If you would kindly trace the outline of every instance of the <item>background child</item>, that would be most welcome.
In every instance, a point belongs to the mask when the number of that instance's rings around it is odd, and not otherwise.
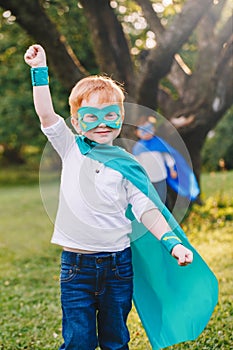
[[[138,155],[137,150],[138,143],[133,147],[132,151],[136,158],[146,170],[150,179],[152,183],[159,195],[161,199],[165,204],[167,196],[167,187],[166,180],[168,175],[172,178],[177,178],[177,173],[174,167],[175,165],[175,161],[173,157],[167,152],[161,151],[159,149],[155,150],[151,150],[145,147],[141,151]],[[152,116],[144,116],[139,119],[138,124],[136,131],[136,134],[139,139],[145,141],[150,141],[154,138],[156,130],[156,118]],[[146,145],[150,146],[150,142],[146,142]],[[167,169],[170,169],[168,174]]]
[[[132,151],[135,157],[145,169],[152,183],[159,195],[161,199],[171,211],[173,211],[174,197],[172,201],[171,194],[167,190],[167,186],[174,191],[177,195],[186,199],[183,203],[187,208],[190,202],[196,200],[200,192],[199,186],[194,173],[187,161],[178,151],[162,138],[156,135],[156,118],[153,116],[143,116],[139,119],[136,134],[139,139],[133,146]]]
[[[113,140],[119,135],[124,115],[124,94],[119,85],[111,79],[103,76],[90,76],[79,81],[71,92],[69,99],[73,127],[86,137],[76,137],[58,114],[54,111],[48,84],[48,73],[45,50],[39,45],[33,45],[26,51],[25,60],[31,67],[33,94],[35,109],[40,119],[42,130],[62,159],[62,171],[59,203],[52,241],[62,247],[61,266],[61,300],[63,316],[63,331],[64,342],[60,349],[94,350],[98,345],[103,349],[128,349],[129,335],[126,323],[128,314],[131,308],[133,288],[133,275],[130,243],[131,221],[124,215],[130,203],[134,215],[155,237],[166,245],[169,240],[170,227],[153,202],[119,172],[88,156],[89,148],[97,145],[112,146]],[[191,264],[193,257],[192,251],[183,246],[180,240],[173,236],[169,250],[181,266]]]

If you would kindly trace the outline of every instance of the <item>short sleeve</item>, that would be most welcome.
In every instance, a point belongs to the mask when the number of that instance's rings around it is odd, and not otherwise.
[[[52,145],[62,159],[64,158],[71,147],[75,142],[75,136],[73,132],[71,130],[66,124],[63,118],[60,117],[58,121],[54,124],[50,126],[45,128],[41,126],[41,129]]]
[[[168,153],[163,153],[163,156],[166,163],[169,168],[174,167],[175,163],[175,161],[173,157]]]
[[[132,211],[134,215],[138,222],[141,222],[141,218],[144,213],[149,210],[157,208],[155,204],[144,194],[135,186],[129,181],[127,179],[127,190],[128,200],[131,205],[132,205]]]

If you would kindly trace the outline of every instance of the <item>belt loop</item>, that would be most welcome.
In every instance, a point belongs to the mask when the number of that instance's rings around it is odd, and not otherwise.
[[[78,253],[76,255],[76,265],[78,270],[80,270],[81,266],[81,264],[82,254]]]
[[[116,253],[112,253],[111,256],[112,254],[112,270],[116,270],[117,261],[116,257],[117,259]]]

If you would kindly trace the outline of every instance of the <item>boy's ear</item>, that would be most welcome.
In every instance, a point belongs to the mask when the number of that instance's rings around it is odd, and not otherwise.
[[[81,129],[78,121],[77,118],[73,117],[71,117],[71,121],[72,125],[78,134],[82,134],[82,130]]]

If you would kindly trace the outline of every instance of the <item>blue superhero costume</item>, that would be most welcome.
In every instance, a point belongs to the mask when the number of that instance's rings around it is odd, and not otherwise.
[[[134,145],[132,149],[132,153],[136,156],[142,153],[147,152],[153,152],[153,151],[169,153],[173,157],[175,161],[175,165],[174,167],[178,175],[175,179],[170,176],[170,172],[167,167],[167,177],[166,181],[169,186],[177,193],[181,196],[189,198],[192,201],[196,199],[200,191],[197,181],[194,174],[192,170],[182,155],[175,149],[171,146],[163,139],[154,135],[151,139],[147,140],[140,140]]]
[[[82,136],[77,136],[76,141],[81,153],[86,156],[103,163],[106,166],[118,171],[154,202],[166,219],[173,231],[187,248],[193,251],[194,257],[193,264],[181,268],[177,262],[154,236],[147,230],[143,224],[137,222],[129,205],[126,214],[132,222],[131,246],[133,255],[134,279],[134,293],[133,300],[152,347],[155,350],[181,342],[196,339],[208,323],[218,299],[218,283],[215,276],[197,252],[190,244],[184,232],[170,212],[162,202],[144,170],[131,154],[119,147],[98,144]]]

